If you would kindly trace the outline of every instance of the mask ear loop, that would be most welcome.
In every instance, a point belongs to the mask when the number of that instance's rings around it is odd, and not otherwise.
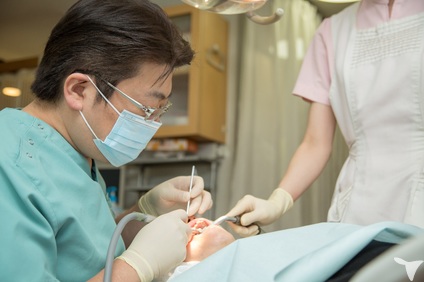
[[[78,112],[81,114],[81,115],[84,121],[89,129],[92,133],[95,138],[99,140],[102,140],[98,138],[97,135],[96,135],[91,127],[85,117],[81,111]]]
[[[96,89],[99,93],[105,100],[114,110],[120,117],[121,114],[113,105],[100,90],[88,75],[86,75],[86,76]]]
[[[111,103],[100,90],[95,84],[92,80],[87,74],[86,76],[88,79],[93,85],[99,93],[105,100],[115,111],[119,116],[121,115],[119,112]],[[79,111],[79,112],[87,126],[93,135],[96,139],[102,141],[102,140],[98,138],[98,137],[95,133],[92,128],[89,124],[82,112],[83,111]]]

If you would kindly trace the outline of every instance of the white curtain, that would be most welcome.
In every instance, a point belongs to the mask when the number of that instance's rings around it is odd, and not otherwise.
[[[303,137],[308,116],[309,103],[291,94],[306,50],[321,20],[314,6],[304,0],[276,0],[258,11],[262,15],[270,14],[278,8],[283,8],[285,12],[281,20],[271,25],[258,25],[245,18],[241,26],[243,37],[239,47],[241,51],[240,66],[240,83],[234,103],[237,109],[229,114],[230,122],[233,118],[233,132],[227,145],[227,157],[222,163],[216,201],[217,215],[226,214],[246,193],[261,198],[267,198],[279,183],[293,154]],[[325,221],[336,179],[346,155],[346,147],[337,133],[333,155],[325,171],[309,190],[297,201],[292,209],[277,222],[263,229],[271,231]]]

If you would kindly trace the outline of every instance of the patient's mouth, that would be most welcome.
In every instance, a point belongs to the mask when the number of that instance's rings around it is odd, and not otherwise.
[[[189,222],[189,224],[192,230],[192,234],[194,235],[198,235],[198,234],[202,233],[203,229],[209,226],[210,224],[208,220],[199,218],[200,219],[195,219]]]

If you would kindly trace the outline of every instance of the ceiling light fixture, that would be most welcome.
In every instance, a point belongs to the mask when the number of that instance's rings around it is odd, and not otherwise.
[[[320,2],[324,2],[337,4],[340,3],[340,4],[343,3],[351,3],[361,1],[359,0],[317,0]]]
[[[245,14],[251,20],[256,23],[265,25],[273,23],[279,20],[284,12],[282,8],[278,8],[274,14],[266,17],[257,15],[254,11],[258,9],[264,5],[268,0],[181,0],[185,3],[199,9],[204,10],[220,14]]]
[[[19,88],[13,87],[4,87],[2,91],[3,94],[7,96],[13,97],[17,97],[21,95],[21,90]]]

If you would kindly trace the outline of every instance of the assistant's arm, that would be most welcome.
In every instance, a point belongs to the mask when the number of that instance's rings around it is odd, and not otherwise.
[[[329,95],[333,62],[333,53],[331,33],[331,22],[326,18],[321,24],[317,31],[305,57],[293,94],[301,97],[311,103],[308,123],[304,138],[291,160],[288,168],[278,187],[267,200],[261,199],[248,195],[241,199],[227,215],[232,216],[241,215],[241,224],[247,227],[230,224],[234,231],[243,237],[257,234],[258,228],[253,222],[265,225],[273,222],[292,207],[293,203],[312,183],[322,171],[330,157],[336,123],[330,104]]]
[[[329,159],[331,154],[336,124],[336,120],[330,106],[314,102],[310,106],[308,123],[305,135],[302,142],[296,151],[291,160],[288,168],[278,187],[282,188],[288,192],[292,196],[294,200],[298,199],[302,193],[306,191],[309,186],[316,180],[323,170]]]
[[[257,234],[258,230],[258,226],[251,223],[258,223],[264,225],[270,224],[276,220],[290,208],[295,200],[314,182],[323,170],[331,154],[336,123],[334,115],[330,106],[322,104],[316,102],[312,102],[309,113],[308,125],[303,140],[290,161],[289,166],[277,189],[274,190],[270,197],[266,200],[257,198],[250,195],[245,195],[227,215],[232,216],[241,215],[241,222],[242,226],[229,223],[235,232],[244,237]]]

